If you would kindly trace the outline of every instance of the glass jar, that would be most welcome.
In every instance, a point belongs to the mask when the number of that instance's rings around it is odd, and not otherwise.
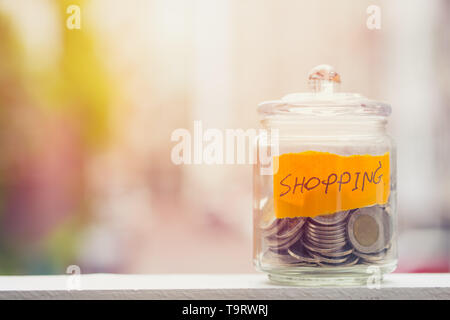
[[[254,264],[257,269],[267,273],[271,280],[287,284],[322,285],[360,284],[375,285],[382,280],[383,274],[391,272],[396,268],[397,259],[396,178],[396,152],[393,140],[386,133],[387,118],[392,110],[388,104],[370,100],[358,94],[339,93],[340,77],[331,66],[322,65],[312,69],[309,75],[309,85],[313,92],[290,94],[277,101],[264,102],[257,107],[263,129],[257,139],[257,160],[254,169]]]

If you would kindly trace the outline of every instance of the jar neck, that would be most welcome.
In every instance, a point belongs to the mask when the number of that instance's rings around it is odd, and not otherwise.
[[[261,121],[263,128],[268,130],[273,129],[277,129],[280,136],[297,136],[320,137],[352,136],[365,137],[370,137],[383,135],[387,134],[386,128],[387,124],[387,120],[385,117],[369,118],[362,119],[361,116],[357,118],[347,118],[343,119],[329,118],[324,118],[294,119],[290,120],[286,119],[274,119],[266,118]]]

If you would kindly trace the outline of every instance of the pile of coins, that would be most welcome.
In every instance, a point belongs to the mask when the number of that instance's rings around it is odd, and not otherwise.
[[[309,218],[302,217],[266,220],[261,229],[266,249],[261,262],[279,266],[342,267],[358,264],[372,264],[383,263],[386,259],[389,250],[393,232],[393,222],[388,207],[376,206],[362,208]]]

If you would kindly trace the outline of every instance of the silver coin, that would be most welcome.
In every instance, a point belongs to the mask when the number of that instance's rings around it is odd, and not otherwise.
[[[282,240],[276,239],[276,241],[270,242],[268,244],[266,240],[266,243],[267,245],[272,248],[279,250],[285,250],[287,249],[295,243],[301,238],[303,234],[303,230],[301,228],[301,230],[297,232],[298,233],[286,240]]]
[[[303,264],[297,259],[290,255],[286,252],[286,254],[282,254],[276,253],[270,250],[268,250],[262,255],[261,262],[267,264],[274,265],[295,266],[299,266],[299,264]]]
[[[272,236],[276,234],[282,230],[288,222],[288,220],[286,219],[275,219],[270,225],[269,227],[265,228],[266,229],[261,228],[263,236],[268,237]]]
[[[314,234],[325,235],[331,236],[335,235],[344,234],[346,233],[346,229],[345,226],[340,227],[342,228],[332,230],[328,229],[323,229],[312,227],[309,225],[308,225],[304,228],[308,231]]]
[[[354,252],[354,249],[352,248],[344,248],[342,249],[337,251],[326,253],[322,253],[322,255],[328,257],[337,258],[347,256]]]
[[[316,231],[326,232],[333,233],[345,231],[345,223],[340,224],[336,225],[324,226],[318,225],[310,221],[307,226],[310,229]]]
[[[289,242],[290,239],[279,239],[273,236],[269,237],[267,237],[264,239],[264,243],[267,247],[275,249],[283,245],[287,242]]]
[[[337,212],[333,214],[329,214],[317,216],[311,219],[315,222],[324,225],[333,225],[338,224],[342,222],[346,219],[350,212],[349,210],[345,210],[347,211],[343,211]]]
[[[305,223],[306,219],[304,218],[298,217],[300,218],[285,218],[287,219],[287,223],[285,224],[283,229],[279,232],[275,234],[275,237],[279,239],[287,239],[293,236],[302,228]]]
[[[390,242],[392,235],[392,224],[390,215],[379,206],[374,206],[370,207],[361,208],[351,215],[347,227],[347,231],[350,243],[353,245],[356,250],[362,253],[375,253],[384,249]]]
[[[310,245],[312,244],[307,243],[305,246],[311,254],[312,253],[318,253],[324,256],[331,257],[335,257],[336,253],[340,252],[345,248],[343,247],[325,248],[314,246]],[[340,255],[343,256],[345,255]]]
[[[291,239],[296,236],[304,224],[305,219],[301,218],[284,218],[285,222],[283,224],[281,229],[277,227],[277,233],[270,235],[265,237],[265,244],[271,247],[275,247],[283,245]]]
[[[264,241],[265,245],[271,248],[278,248],[285,245],[286,243],[290,243],[292,240],[293,239],[298,239],[298,233],[303,233],[303,230],[299,230],[298,232],[294,234],[289,238],[279,238],[275,236],[277,235],[273,235],[269,237],[265,237]]]
[[[326,242],[329,241],[331,242],[336,241],[342,241],[347,240],[347,237],[345,233],[331,234],[332,235],[325,233],[311,232],[310,230],[306,230],[305,233],[305,237]]]
[[[328,240],[332,242],[332,240],[337,240],[339,239],[343,241],[344,240],[347,238],[345,232],[336,233],[328,234],[330,233],[316,232],[312,232],[308,230],[305,230],[305,235],[306,233],[308,237],[310,237],[321,240]]]
[[[317,230],[307,227],[305,228],[308,233],[314,236],[317,236],[321,238],[324,237],[328,237],[329,239],[339,237],[346,236],[346,229],[344,228],[340,230],[333,231],[325,230]]]
[[[365,265],[376,265],[380,266],[378,265],[383,265],[387,263],[387,260],[385,259],[374,261],[365,260],[361,258],[360,259],[361,263]]]
[[[345,228],[344,230],[329,232],[331,231],[314,230],[310,228],[307,227],[306,230],[307,234],[317,238],[330,240],[338,238],[345,238],[346,236],[346,232]]]
[[[312,257],[308,254],[304,252],[299,252],[301,251],[294,249],[296,248],[289,248],[288,251],[289,254],[296,259],[300,261],[311,263],[317,263],[318,261],[316,258]]]
[[[307,249],[311,251],[323,254],[330,253],[332,253],[340,250],[345,247],[345,244],[343,245],[333,247],[329,248],[320,248],[314,245],[313,245],[307,241],[304,241],[303,244],[305,247]]]
[[[347,267],[355,265],[359,262],[359,257],[356,257],[352,256],[354,257],[349,257],[348,260],[338,265],[338,267]],[[317,264],[322,267],[330,267],[328,268],[336,267],[336,265],[324,263],[322,262]]]
[[[366,254],[355,251],[354,254],[355,255],[359,257],[368,262],[378,262],[384,260],[386,257],[386,252],[384,251],[378,254]]]
[[[315,223],[312,219],[308,221],[304,239],[304,245],[310,252],[312,256],[314,254],[324,256],[328,259],[338,258],[343,259],[347,255],[351,253],[344,250],[347,246],[346,227],[344,219],[339,223],[334,225],[322,225]],[[342,214],[341,219],[342,217],[346,214]]]
[[[351,266],[355,265],[359,262],[360,258],[355,256],[350,256],[348,259],[342,266]]]
[[[320,263],[339,264],[346,262],[347,258],[347,256],[346,256],[342,258],[330,258],[322,256],[318,254],[311,253],[311,257],[312,256],[318,260],[319,260]]]
[[[340,248],[346,245],[346,241],[345,240],[340,242],[328,243],[317,241],[310,237],[309,237],[304,240],[306,241],[312,245],[313,245],[318,248],[323,249]]]
[[[287,250],[289,248],[299,240],[303,235],[303,230],[301,229],[295,236],[290,238],[288,242],[284,243],[283,245],[278,247],[278,250]]]
[[[307,239],[312,240],[315,242],[317,242],[327,244],[335,244],[345,242],[347,241],[346,238],[345,234],[339,236],[328,238],[330,237],[325,237],[318,235],[313,234],[309,232],[306,232],[307,238]]]

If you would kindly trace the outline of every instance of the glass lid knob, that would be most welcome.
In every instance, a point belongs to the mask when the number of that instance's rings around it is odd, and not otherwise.
[[[340,75],[336,72],[332,66],[327,65],[319,65],[315,67],[309,72],[308,79],[309,86],[312,92],[322,94],[331,94],[339,91],[339,86],[341,82]]]

